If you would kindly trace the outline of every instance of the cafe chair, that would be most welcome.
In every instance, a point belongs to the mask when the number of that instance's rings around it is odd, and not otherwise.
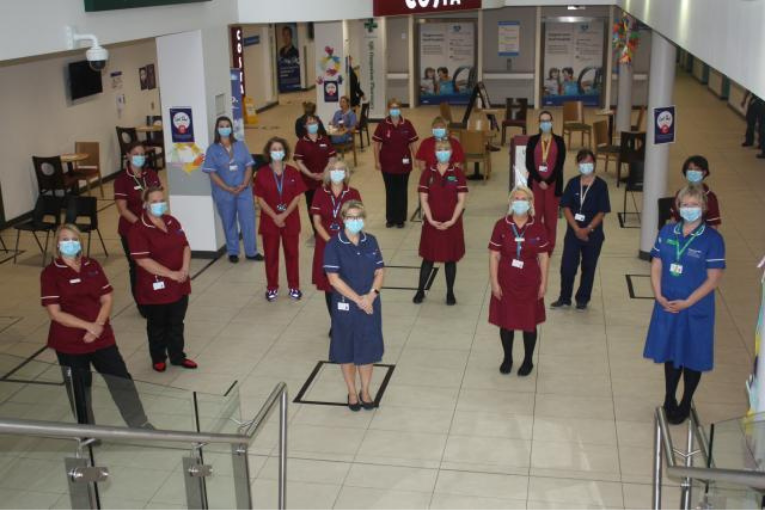
[[[608,120],[601,120],[593,123],[594,145],[596,159],[604,159],[605,161],[604,171],[607,172],[609,163],[611,159],[618,160],[620,150],[619,146],[610,143]]]
[[[629,164],[629,172],[624,192],[624,197],[622,214],[626,219],[627,209],[627,195],[630,194],[632,199],[634,210],[640,220],[640,213],[635,196],[635,193],[643,193],[644,175],[644,161],[634,161]]]
[[[346,152],[353,152],[354,166],[357,166],[357,156],[355,140],[355,134],[352,135],[349,141],[341,143],[337,143],[333,142],[332,144],[335,149],[340,155],[343,160]]]
[[[256,173],[263,167],[268,166],[268,162],[263,154],[250,154],[254,162],[253,168],[253,172]]]
[[[464,129],[466,126],[462,123],[454,122],[450,104],[447,102],[441,102],[439,106],[440,110],[440,115],[447,123],[448,129],[453,130]]]
[[[591,147],[592,126],[584,122],[584,110],[582,101],[568,101],[563,103],[563,136],[568,135],[567,147],[571,148],[571,134],[574,132],[581,132],[581,143],[584,148],[584,138],[586,134],[588,141],[586,147]]]
[[[519,98],[515,104],[513,98],[507,98],[506,101],[505,118],[502,123],[501,128],[501,144],[504,146],[506,142],[506,131],[508,127],[517,127],[521,129],[523,135],[527,135],[527,123],[528,99],[524,98]],[[515,109],[517,112],[513,113]]]
[[[100,146],[98,142],[75,142],[75,152],[88,155],[87,159],[76,164],[75,168],[78,178],[85,179],[87,186],[87,194],[91,196],[92,181],[97,181],[99,187],[101,198],[105,199],[100,164]]]
[[[666,224],[672,220],[672,208],[675,201],[675,197],[665,197],[657,199],[658,205],[658,230],[661,230]]]
[[[638,115],[636,123],[631,126],[631,131],[645,131],[643,126],[646,110],[646,106],[640,106],[635,108],[638,110]]]
[[[489,179],[491,174],[491,152],[486,147],[485,132],[478,130],[459,130],[460,138],[460,142],[462,146],[465,157],[465,168],[471,162],[478,164],[482,163],[484,167],[483,177],[485,181]]]
[[[50,237],[59,228],[61,221],[62,198],[48,195],[40,195],[37,200],[30,220],[14,225],[14,228],[17,232],[13,262],[15,265],[19,251],[20,236],[22,232],[28,232],[32,234],[39,249],[43,256],[42,265],[44,267],[47,259],[47,255]],[[37,234],[45,232],[45,245],[41,244]],[[49,217],[53,219],[48,220]]]
[[[360,142],[360,148],[364,150],[364,133],[366,134],[367,144],[368,146],[372,144],[370,143],[369,124],[369,111],[370,107],[369,103],[363,103],[361,106],[359,122],[356,128],[356,134],[358,134]]]
[[[165,158],[164,135],[163,131],[157,131],[155,132],[146,132],[146,144],[147,148],[153,148],[155,151],[155,162],[157,166],[156,168],[165,168]],[[162,127],[162,115],[149,115],[147,118],[147,125],[150,126]],[[158,164],[160,159],[162,160],[162,165]]]
[[[121,155],[121,168],[123,169],[127,167],[128,157],[128,149],[131,144],[139,140],[136,128],[132,127],[116,127],[116,129]],[[146,144],[146,150],[147,158],[151,167],[156,169],[156,162],[155,158],[156,148]]]
[[[616,183],[618,188],[622,180],[622,173],[623,165],[629,165],[634,162],[643,162],[645,158],[645,150],[646,132],[625,132],[620,133],[620,148],[617,163],[617,168]]]
[[[87,246],[87,256],[90,257],[91,247],[91,239],[93,230],[97,233],[105,255],[109,256],[102,236],[98,227],[98,206],[96,197],[79,197],[69,196],[66,202],[66,223],[72,224],[76,225],[81,232],[88,235]],[[79,222],[79,218],[85,218],[87,222]]]
[[[39,195],[56,195],[58,191],[62,192],[63,196],[70,194],[76,194],[79,181],[79,176],[64,172],[63,165],[60,156],[48,157],[41,157],[33,156],[33,163],[38,186]]]

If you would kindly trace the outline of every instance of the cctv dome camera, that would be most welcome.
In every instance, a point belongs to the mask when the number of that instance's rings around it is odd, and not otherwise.
[[[109,51],[99,45],[95,45],[86,51],[86,58],[89,63],[90,67],[95,71],[102,71],[106,66],[109,56]]]

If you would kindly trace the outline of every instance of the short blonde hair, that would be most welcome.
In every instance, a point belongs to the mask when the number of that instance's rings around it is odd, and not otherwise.
[[[448,138],[443,140],[438,140],[435,145],[435,150],[444,149],[452,150],[452,145],[449,139]]]
[[[702,211],[707,212],[707,196],[702,186],[695,184],[690,184],[679,190],[676,200],[676,207],[679,211],[682,201],[686,198],[697,198],[701,203]]]
[[[437,126],[443,126],[448,129],[448,124],[444,118],[440,116],[436,116],[433,120],[430,127],[434,128]]]
[[[351,171],[348,165],[345,160],[339,159],[327,167],[323,175],[323,183],[326,187],[331,185],[330,172],[337,169],[343,169],[345,172],[345,176],[343,184],[348,185],[350,179]]]
[[[56,256],[59,257],[61,256],[58,244],[61,234],[65,231],[69,231],[76,236],[78,241],[82,242],[82,234],[79,228],[75,224],[69,223],[61,224],[56,231],[54,239],[55,239],[55,245],[54,247]]]
[[[516,185],[512,190],[509,195],[509,202],[512,203],[514,195],[518,192],[525,194],[530,204],[529,215],[531,216],[535,216],[534,199],[534,195],[531,189],[526,186],[520,185]]]
[[[395,104],[401,106],[401,103],[397,98],[393,97],[395,98],[391,98],[387,103],[388,108]]]
[[[341,210],[341,216],[344,220],[348,215],[349,210],[359,210],[361,218],[366,218],[367,216],[365,207],[361,201],[355,200],[350,200],[344,204]]]

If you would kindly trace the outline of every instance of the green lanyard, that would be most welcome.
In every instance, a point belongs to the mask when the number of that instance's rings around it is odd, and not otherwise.
[[[702,223],[700,230],[695,231],[690,234],[691,238],[684,244],[682,248],[680,246],[680,240],[678,236],[678,232],[675,230],[676,238],[675,246],[676,256],[676,262],[679,263],[682,255],[690,245],[697,237],[703,233],[705,227]],[[682,225],[680,228],[682,229]]]

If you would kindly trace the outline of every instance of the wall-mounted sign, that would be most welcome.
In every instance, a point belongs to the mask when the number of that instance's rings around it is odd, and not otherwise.
[[[374,0],[373,9],[374,16],[387,16],[407,14],[427,13],[431,14],[440,12],[481,9],[482,5],[482,0]]]
[[[211,0],[84,0],[85,11],[90,12],[134,8],[159,6],[210,1]]]
[[[194,140],[192,109],[188,107],[179,107],[177,108],[170,108],[170,117],[172,141],[175,143],[189,143],[194,142]]]
[[[430,22],[419,25],[420,100],[421,104],[438,104],[445,102],[452,104],[468,104],[473,87],[477,44],[476,39],[477,28],[475,22],[471,21],[444,22]]]
[[[674,143],[675,141],[676,122],[675,109],[675,106],[654,108],[654,144],[661,144]]]
[[[520,21],[499,21],[498,46],[498,50],[499,56],[507,56],[505,57],[519,56],[520,52]]]
[[[232,61],[231,68],[239,71],[239,78],[238,82],[240,87],[240,96],[245,96],[244,56],[244,40],[243,31],[241,26],[232,26],[230,29],[230,36]]]
[[[280,92],[287,92],[301,90],[301,78],[300,55],[297,36],[297,24],[293,23],[276,25],[277,36],[279,39],[277,54],[278,87]]]
[[[252,35],[254,36],[245,37],[243,41],[245,47],[248,46],[256,45],[260,44],[260,36],[258,35]]]

